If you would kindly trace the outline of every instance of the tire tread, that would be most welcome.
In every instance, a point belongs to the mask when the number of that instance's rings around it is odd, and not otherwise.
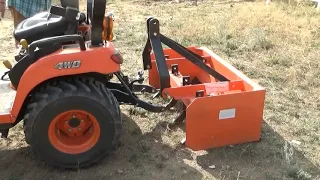
[[[33,93],[33,101],[28,104],[27,108],[27,112],[24,118],[24,127],[25,139],[28,144],[30,144],[34,151],[37,153],[37,149],[42,147],[34,147],[34,141],[33,132],[33,128],[38,115],[45,106],[55,101],[64,97],[77,96],[84,96],[90,98],[99,102],[103,104],[109,111],[113,117],[114,121],[115,128],[115,132],[113,141],[112,145],[112,149],[116,149],[118,144],[122,127],[122,121],[119,104],[114,96],[101,82],[97,81],[92,78],[82,78],[73,78],[65,80],[57,80],[56,86],[52,86],[52,82],[49,82],[40,87],[37,92]],[[85,167],[97,162],[101,158],[95,159],[80,165],[81,167]],[[66,168],[73,168],[67,166],[63,164],[52,164],[52,165],[61,167]],[[105,152],[104,156],[109,152]],[[79,165],[76,166],[79,167]]]

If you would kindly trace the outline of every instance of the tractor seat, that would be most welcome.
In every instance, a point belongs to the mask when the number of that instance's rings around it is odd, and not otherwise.
[[[21,22],[14,31],[14,36],[17,41],[19,41],[22,39],[26,39],[29,44],[36,40],[38,40],[44,38],[55,36],[64,35],[64,33],[68,28],[68,24],[69,24],[62,16],[54,15],[52,14],[50,19],[47,22],[47,18],[48,12],[42,12]]]

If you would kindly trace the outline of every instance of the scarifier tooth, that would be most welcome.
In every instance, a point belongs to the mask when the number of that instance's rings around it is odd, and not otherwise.
[[[159,91],[155,93],[152,97],[152,99],[154,99],[160,96],[160,92]]]
[[[186,138],[183,138],[180,142],[181,145],[185,145],[186,141]]]

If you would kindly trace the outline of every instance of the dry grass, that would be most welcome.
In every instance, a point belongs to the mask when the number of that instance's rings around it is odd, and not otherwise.
[[[292,179],[297,180],[312,179],[320,179],[320,76],[320,15],[311,6],[289,6],[283,3],[274,3],[270,6],[265,6],[263,2],[245,2],[239,3],[220,1],[200,1],[198,6],[193,6],[186,2],[176,4],[171,2],[141,1],[109,1],[108,10],[115,9],[116,19],[115,33],[118,39],[114,42],[124,55],[126,61],[122,71],[134,76],[136,71],[142,67],[141,55],[146,39],[146,31],[145,18],[150,15],[157,17],[161,24],[161,32],[184,45],[192,45],[207,46],[267,89],[263,129],[261,142],[215,149],[203,152],[192,152],[187,149],[177,149],[177,143],[183,136],[183,132],[179,130],[169,132],[162,126],[162,122],[171,120],[177,114],[170,112],[155,114],[126,106],[122,108],[126,121],[122,138],[123,146],[101,164],[90,169],[68,172],[47,167],[40,162],[35,161],[33,156],[23,142],[18,142],[24,138],[20,126],[16,127],[15,131],[11,133],[10,141],[0,140],[0,170],[1,178],[8,179],[117,179],[268,179]],[[1,36],[0,41],[1,55],[6,59],[13,57],[8,52],[14,43],[4,44],[10,38]],[[0,33],[9,35],[9,29],[5,27]],[[301,141],[300,145],[288,143],[292,140]],[[214,170],[207,167],[213,164],[217,167]],[[119,175],[118,168],[124,172]]]

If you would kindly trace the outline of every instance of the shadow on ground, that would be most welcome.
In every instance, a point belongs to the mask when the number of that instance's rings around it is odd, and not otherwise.
[[[205,178],[210,179],[244,179],[248,180],[279,179],[308,179],[312,180],[317,179],[317,175],[320,175],[319,165],[317,166],[312,163],[278,134],[272,130],[272,128],[265,123],[263,124],[262,141],[228,147],[211,149],[202,154],[196,155],[186,148],[176,147],[171,147],[162,142],[164,131],[167,131],[166,122],[158,123],[150,132],[143,134],[136,122],[124,115],[124,125],[122,137],[122,145],[112,154],[101,162],[87,169],[81,169],[74,171],[70,171],[62,170],[46,166],[44,162],[38,161],[31,151],[29,147],[15,148],[12,150],[0,150],[0,169],[1,175],[0,179],[8,180],[37,179],[45,180],[56,179],[161,179],[185,179],[196,180]],[[178,126],[183,128],[183,123]],[[172,129],[172,133],[177,130]]]
[[[260,142],[244,144],[235,146],[212,149],[208,151],[206,155],[200,156],[197,157],[197,163],[206,170],[219,179],[244,179],[248,180],[250,179],[254,180],[259,179],[259,180],[266,179],[270,180],[273,179],[294,179],[305,180],[309,179],[316,180],[320,180],[320,166],[312,163],[300,152],[292,145],[286,141],[267,124],[263,122],[262,138]],[[208,169],[210,165],[215,165],[215,169]]]
[[[142,134],[141,130],[133,120],[124,115],[124,124],[122,138],[122,145],[112,154],[106,158],[102,162],[87,169],[80,169],[76,171],[68,171],[46,166],[44,163],[36,159],[29,147],[23,147],[12,150],[0,150],[0,179],[9,180],[19,180],[26,179],[30,180],[35,179],[47,180],[52,179],[93,179],[97,180],[100,179],[191,179],[193,180],[202,178],[202,175],[196,170],[184,163],[183,159],[191,159],[190,155],[182,150],[174,149],[161,143],[161,137],[162,131],[166,129],[160,122],[150,133]]]

